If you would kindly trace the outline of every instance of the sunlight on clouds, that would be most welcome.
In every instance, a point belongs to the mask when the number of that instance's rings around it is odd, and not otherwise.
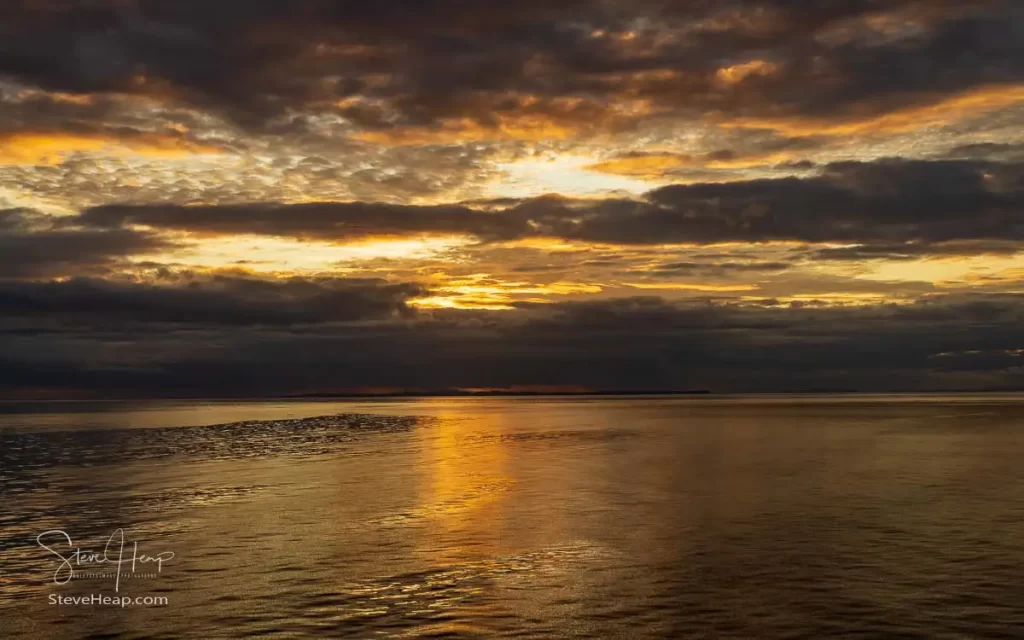
[[[1024,261],[1020,261],[1018,265],[1008,269],[993,270],[982,273],[971,273],[956,284],[982,286],[995,286],[1007,291],[1024,292]]]
[[[661,179],[665,181],[667,173],[681,169],[739,169],[770,168],[771,165],[798,161],[802,156],[793,152],[778,151],[780,152],[761,153],[728,157],[698,156],[663,152],[626,154],[585,166],[586,170],[621,176],[635,177],[648,181]],[[741,174],[735,179],[744,179]]]
[[[789,135],[848,135],[886,132],[893,133],[923,129],[929,127],[948,125],[967,118],[1002,109],[1012,107],[1024,102],[1024,85],[996,85],[973,89],[928,105],[905,108],[878,116],[844,121],[828,120],[816,120],[805,118],[781,119],[743,118],[721,122],[720,126],[730,128],[770,129]]]
[[[446,120],[436,127],[399,127],[378,131],[364,131],[354,135],[353,139],[371,144],[403,146],[408,145],[442,145],[459,143],[501,140],[540,141],[549,140],[563,140],[579,133],[576,128],[555,122],[542,116],[521,115],[517,116],[503,116],[499,115],[495,126],[484,126],[469,118]]]
[[[575,59],[559,61],[548,52],[523,50],[515,82],[489,82],[464,93],[454,84],[436,95],[413,83],[419,70],[375,64],[358,74],[360,90],[349,90],[335,74],[319,78],[306,101],[244,126],[207,102],[195,104],[153,75],[127,93],[72,94],[0,82],[0,104],[13,110],[9,125],[0,140],[0,204],[65,215],[100,204],[230,205],[341,202],[454,205],[509,218],[510,226],[472,236],[420,236],[431,225],[383,226],[397,235],[344,243],[257,235],[216,236],[142,229],[182,243],[182,248],[134,258],[138,267],[148,262],[195,269],[237,269],[276,275],[321,273],[379,276],[430,285],[431,293],[413,303],[424,308],[509,309],[518,303],[620,295],[742,299],[761,295],[801,304],[846,304],[888,300],[882,292],[1015,286],[1024,264],[1018,256],[996,255],[922,257],[850,252],[851,259],[816,259],[817,250],[861,247],[796,240],[743,242],[658,244],[657,229],[632,245],[628,219],[610,218],[611,232],[590,234],[603,241],[527,236],[536,233],[575,235],[520,218],[512,199],[546,195],[564,206],[565,222],[600,198],[658,199],[643,195],[665,185],[749,183],[751,211],[761,211],[758,179],[800,178],[811,182],[831,162],[897,157],[914,160],[1017,158],[1024,84],[1011,84],[1010,75],[979,74],[969,82],[919,89],[878,85],[893,97],[852,84],[848,99],[831,102],[842,82],[864,80],[843,56],[822,60],[821,75],[801,75],[802,62],[787,47],[747,47],[696,58],[692,67],[674,55],[705,37],[733,30],[771,40],[787,15],[718,10],[691,24],[574,24],[588,42],[586,52],[618,61],[590,77]],[[873,12],[839,21],[814,37],[832,48],[887,43],[920,36],[929,19],[914,12]],[[301,56],[313,68],[406,54],[402,44],[369,44],[316,36]],[[690,225],[693,212],[681,208],[653,221],[674,239],[701,238],[668,231]],[[458,58],[452,79],[472,83],[493,71]],[[789,267],[777,270],[756,267],[769,260]],[[243,221],[230,229],[252,231]]]
[[[584,166],[586,170],[596,172],[623,176],[646,177],[659,177],[667,171],[684,166],[693,159],[688,156],[671,153],[643,153],[620,156]]]
[[[626,176],[610,175],[594,169],[594,159],[586,156],[552,156],[501,164],[496,167],[507,176],[489,185],[485,194],[492,197],[527,197],[550,193],[574,196],[587,196],[605,194],[618,191],[639,194],[651,189],[651,182]]]
[[[410,306],[425,309],[469,309],[503,311],[510,310],[514,308],[509,302],[508,298],[500,296],[459,297],[447,296],[432,296],[410,300]]]
[[[621,285],[637,289],[652,290],[680,291],[717,292],[736,292],[757,290],[761,287],[755,284],[738,284],[734,285],[720,284],[698,284],[665,282],[667,283],[624,283]]]
[[[877,281],[925,281],[941,283],[945,286],[968,285],[978,278],[993,275],[1024,266],[1024,253],[1005,257],[989,256],[960,256],[948,258],[934,258],[905,261],[884,261],[877,264],[861,264],[856,266],[859,278]]]
[[[56,165],[64,161],[69,155],[77,153],[107,155],[136,155],[154,158],[178,158],[195,155],[224,153],[221,148],[198,144],[175,136],[163,134],[148,134],[131,137],[114,138],[97,134],[39,133],[16,133],[0,136],[0,164]]]
[[[525,237],[512,240],[494,243],[490,246],[504,248],[521,248],[548,251],[583,251],[589,248],[604,246],[597,243],[589,243],[581,241],[569,240],[557,238],[533,237]]]
[[[881,293],[847,292],[823,292],[825,293],[802,294],[787,296],[782,296],[775,298],[777,302],[799,306],[819,306],[823,307],[840,306],[871,306],[884,303],[889,304],[907,304],[915,302],[912,298],[904,298]],[[755,299],[744,298],[750,300]]]
[[[776,73],[780,68],[778,64],[762,60],[750,60],[752,61],[721,68],[716,72],[716,80],[725,85],[734,85],[739,83],[751,76],[759,75],[766,76]]]
[[[345,263],[357,263],[374,260],[410,260],[430,258],[467,242],[464,238],[442,237],[391,239],[374,239],[342,245],[319,241],[270,238],[263,236],[204,237],[201,245],[197,245],[160,257],[180,265],[213,268],[244,265],[249,270],[264,272],[294,271],[298,272],[319,271],[344,268]]]
[[[68,205],[65,199],[59,196],[41,195],[27,192],[22,189],[15,189],[0,185],[0,209],[23,207],[52,215],[68,215],[73,214],[77,211]]]
[[[410,304],[424,308],[441,308],[506,310],[514,308],[513,302],[548,302],[550,296],[565,296],[585,294],[596,294],[603,291],[604,287],[596,284],[561,281],[543,284],[520,281],[502,281],[485,273],[468,275],[459,277],[451,277],[443,273],[435,273],[432,278],[435,284],[430,285],[437,295],[413,300]]]
[[[341,250],[342,259],[348,261],[370,260],[383,258],[395,260],[408,259],[422,259],[435,257],[442,252],[471,242],[460,236],[435,237],[412,239],[379,239],[335,247]]]

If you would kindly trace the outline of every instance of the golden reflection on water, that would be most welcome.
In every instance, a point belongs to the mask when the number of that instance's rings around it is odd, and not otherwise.
[[[471,418],[441,399],[425,403],[439,420],[433,429],[424,429],[417,432],[420,448],[420,509],[429,522],[429,531],[423,543],[424,550],[434,553],[439,562],[464,561],[495,553],[501,542],[493,524],[500,521],[504,494],[514,482],[506,467],[508,455],[501,437],[503,430],[500,417],[493,414],[476,415]]]
[[[38,434],[7,435],[0,526],[0,540],[10,545],[0,562],[15,579],[0,592],[0,636],[29,638],[104,637],[232,637],[549,637],[835,637],[853,630],[869,637],[1004,637],[1022,626],[1019,579],[1024,493],[1019,461],[1024,450],[1024,402],[823,401],[527,400],[475,401],[438,399],[360,407],[363,412],[430,415],[435,419],[406,424],[395,420],[316,420],[273,426],[250,423],[211,429],[145,429],[68,433],[46,430],[58,421],[47,415]],[[179,554],[159,581],[133,583],[131,591],[170,593],[172,608],[90,611],[88,616],[47,604],[49,565],[28,537],[39,530],[64,527],[89,543],[121,526],[148,548]],[[273,404],[252,410],[260,418],[296,413],[327,414],[341,409],[335,404]],[[152,427],[176,418],[132,407],[137,419],[106,417]],[[219,422],[242,408],[213,407],[200,422]],[[61,590],[75,594],[100,588],[84,581]]]

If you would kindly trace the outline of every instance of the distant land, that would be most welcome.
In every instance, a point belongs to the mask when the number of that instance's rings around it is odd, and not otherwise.
[[[403,397],[499,397],[522,396],[598,396],[621,395],[643,396],[660,395],[707,395],[713,392],[705,389],[693,390],[626,390],[576,391],[534,391],[512,390],[472,390],[446,389],[444,390],[388,392],[381,393],[369,392],[335,392],[292,394],[277,397],[297,399],[330,398],[368,398]]]
[[[716,391],[705,389],[681,390],[505,390],[467,390],[453,389],[404,391],[400,390],[357,390],[333,392],[283,393],[271,393],[259,395],[186,395],[182,394],[102,396],[87,394],[70,395],[30,394],[5,395],[0,391],[0,403],[37,402],[129,402],[153,400],[253,401],[268,400],[367,399],[448,397],[545,397],[628,396],[638,397],[695,396],[819,395],[938,394],[1015,394],[1024,393],[1024,388],[1014,387],[976,389],[878,389],[818,388],[752,391]]]

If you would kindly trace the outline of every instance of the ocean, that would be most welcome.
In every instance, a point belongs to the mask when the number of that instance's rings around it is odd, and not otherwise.
[[[1020,638],[1024,630],[1024,394],[891,395],[426,398],[354,400],[0,403],[0,636],[7,638],[658,638],[821,638],[825,637]]]

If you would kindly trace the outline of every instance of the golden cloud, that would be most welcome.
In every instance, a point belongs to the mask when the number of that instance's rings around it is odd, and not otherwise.
[[[485,125],[471,118],[448,119],[433,127],[416,126],[400,127],[377,131],[364,131],[353,135],[356,140],[373,144],[396,146],[439,145],[500,140],[534,141],[565,140],[579,133],[580,127],[569,125],[541,115],[518,115],[514,116],[498,116],[494,125]]]
[[[709,292],[722,292],[720,293],[751,291],[758,290],[759,286],[755,284],[738,284],[734,285],[671,283],[622,283],[628,287],[645,290],[667,290]]]
[[[712,155],[693,155],[669,153],[636,153],[622,155],[584,167],[590,171],[648,179],[657,179],[674,170],[686,168],[725,169],[741,169],[797,161],[800,157],[793,153],[781,151],[724,157]]]
[[[50,166],[60,164],[71,154],[136,155],[154,158],[177,158],[199,154],[216,154],[225,152],[222,148],[190,141],[174,135],[158,133],[118,137],[102,134],[79,134],[59,132],[19,132],[0,135],[0,164],[21,164]]]
[[[601,293],[603,289],[602,285],[562,281],[545,284],[522,282],[506,282],[494,279],[485,274],[472,274],[466,276],[452,278],[439,287],[434,288],[436,295],[410,300],[410,304],[422,308],[478,309],[487,310],[506,310],[514,308],[513,302],[547,302],[546,296],[565,296]],[[442,281],[449,276],[439,273],[433,279]]]
[[[780,69],[780,65],[763,60],[752,60],[747,62],[726,67],[721,68],[716,72],[715,79],[721,84],[730,86],[735,85],[740,83],[750,76],[766,76],[774,74]]]
[[[943,126],[993,111],[1014,106],[1024,101],[1024,85],[994,85],[971,90],[928,105],[911,107],[881,115],[839,122],[831,120],[801,118],[779,119],[744,118],[719,122],[721,126],[729,128],[748,128],[771,129],[791,136],[828,135],[832,136],[879,133],[897,133],[930,127]]]

